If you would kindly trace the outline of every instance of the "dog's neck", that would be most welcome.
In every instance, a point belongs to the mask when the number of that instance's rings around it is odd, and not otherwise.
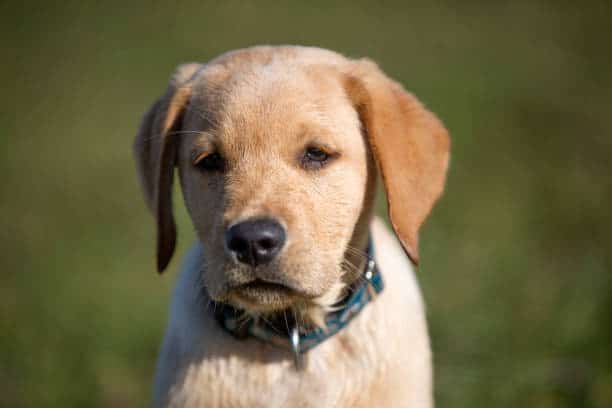
[[[299,317],[291,310],[280,311],[265,317],[253,317],[244,311],[235,308],[228,304],[217,304],[214,309],[214,315],[221,327],[237,338],[242,339],[252,337],[277,346],[291,349],[294,355],[296,368],[301,368],[301,355],[305,352],[333,336],[345,327],[383,289],[383,281],[375,262],[372,243],[369,239],[367,247],[363,253],[365,257],[364,265],[354,282],[346,288],[345,295],[342,299],[335,303],[325,315],[321,325],[310,324]]]

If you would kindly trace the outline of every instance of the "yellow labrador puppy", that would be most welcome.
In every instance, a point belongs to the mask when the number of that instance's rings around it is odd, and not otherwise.
[[[292,46],[273,47],[263,46],[229,52],[205,64],[180,65],[163,96],[146,112],[134,146],[145,197],[157,221],[157,267],[164,271],[175,249],[176,231],[172,213],[173,168],[178,168],[184,198],[199,240],[188,254],[180,272],[156,374],[153,400],[157,407],[432,407],[431,356],[423,303],[411,265],[418,262],[418,231],[443,189],[449,154],[449,137],[440,120],[369,60],[353,60],[323,49]],[[390,220],[400,243],[373,214],[377,175],[381,174],[388,199]]]

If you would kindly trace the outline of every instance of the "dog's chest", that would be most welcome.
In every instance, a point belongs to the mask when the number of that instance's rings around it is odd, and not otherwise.
[[[255,408],[260,407],[272,408],[291,407],[350,407],[361,406],[360,401],[363,395],[371,395],[376,388],[376,377],[379,367],[363,367],[367,360],[355,361],[351,359],[340,360],[326,356],[325,352],[316,351],[306,357],[306,368],[297,372],[291,359],[277,355],[262,355],[259,361],[245,360],[236,355],[218,356],[210,356],[187,368],[182,381],[174,386],[171,392],[172,406],[181,407]]]

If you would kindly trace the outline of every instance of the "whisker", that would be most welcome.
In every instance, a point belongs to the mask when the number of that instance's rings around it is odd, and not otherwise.
[[[291,310],[295,321],[296,327],[299,333],[300,327],[300,326],[298,318],[295,310],[294,307],[291,307]]]
[[[341,266],[342,264],[345,266],[349,268],[350,268],[349,272],[358,272],[358,268],[359,269],[357,266],[347,259],[343,259],[341,262]]]
[[[242,311],[240,316],[238,318],[239,321],[243,321],[244,322],[248,321],[251,317],[245,312],[247,311]]]
[[[269,321],[262,315],[260,315],[259,318],[261,318],[264,322],[268,324],[268,326],[274,330],[277,333],[282,336],[286,335],[285,334],[281,332]]]
[[[248,315],[246,318],[244,314],[243,316],[239,317],[238,320],[238,330],[240,330],[247,324],[249,320]]]
[[[286,329],[288,333],[290,332],[289,325],[287,319],[286,310],[283,310],[283,315],[285,323]]]
[[[352,254],[360,256],[365,259],[369,259],[370,257],[368,253],[362,250],[357,248],[350,245],[347,245],[346,250]]]

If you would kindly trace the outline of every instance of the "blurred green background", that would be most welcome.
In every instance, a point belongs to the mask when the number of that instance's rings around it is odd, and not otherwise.
[[[224,51],[261,43],[318,45],[356,57],[369,56],[437,112],[453,136],[452,166],[446,194],[422,233],[422,265],[419,276],[426,299],[436,364],[436,397],[439,407],[612,407],[612,164],[611,110],[612,104],[611,2],[526,1],[406,2],[247,2],[157,1],[143,2],[1,2],[0,127],[1,216],[0,243],[0,405],[8,407],[135,407],[148,406],[151,380],[179,256],[175,258],[168,273],[160,277],[154,271],[154,228],[137,185],[130,146],[142,113],[163,90],[174,67],[184,61],[206,61]],[[179,203],[180,256],[194,235],[184,210]]]

